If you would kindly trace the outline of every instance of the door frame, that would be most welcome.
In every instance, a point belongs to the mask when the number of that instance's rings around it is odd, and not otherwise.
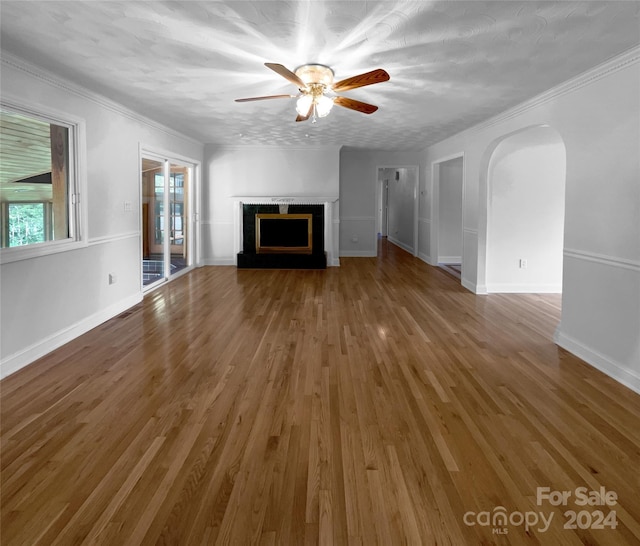
[[[139,220],[140,240],[140,259],[138,265],[141,290],[147,292],[167,282],[179,277],[195,268],[200,266],[201,258],[200,216],[201,204],[201,161],[140,143],[138,157],[138,183],[140,210]],[[144,232],[143,203],[142,172],[141,166],[143,158],[160,162],[164,165],[166,191],[168,183],[166,175],[169,171],[169,165],[186,166],[190,171],[188,196],[185,205],[187,209],[187,215],[186,222],[189,228],[187,240],[187,255],[190,259],[188,265],[174,275],[168,274],[167,262],[170,262],[170,242],[165,238],[164,248],[165,276],[150,284],[144,286],[142,269]],[[165,192],[165,214],[169,215],[171,209],[167,206],[168,196],[168,191]],[[166,227],[170,225],[169,221],[165,223]]]
[[[438,159],[431,162],[431,191],[430,254],[430,265],[438,266],[439,248],[440,232],[439,234],[440,218],[440,165],[449,161],[460,158],[462,159],[462,200],[461,204],[462,212],[462,245],[461,264],[462,272],[461,276],[464,280],[465,258],[465,225],[466,181],[466,161],[464,152],[459,152]]]
[[[374,240],[374,246],[377,254],[377,239],[381,222],[381,212],[380,208],[382,204],[382,196],[384,180],[379,177],[380,170],[389,169],[411,169],[415,170],[415,178],[413,192],[413,237],[414,239],[412,255],[418,257],[419,241],[419,200],[418,198],[419,192],[420,169],[419,165],[407,164],[392,164],[390,165],[380,165],[376,166],[375,174],[376,184],[376,198]],[[387,213],[387,225],[388,223],[388,211]]]

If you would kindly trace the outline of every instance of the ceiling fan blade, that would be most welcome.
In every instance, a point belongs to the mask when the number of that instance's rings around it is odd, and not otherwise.
[[[360,87],[383,82],[388,81],[390,78],[389,74],[383,69],[377,69],[372,71],[339,81],[332,86],[333,91],[340,92]]]
[[[334,104],[357,111],[363,113],[367,114],[371,114],[378,110],[377,106],[366,103],[359,101],[346,97],[339,96],[334,99]]]
[[[305,121],[309,119],[313,113],[314,105],[312,102],[306,115],[298,115],[295,121],[298,122]]]
[[[273,63],[265,63],[265,66],[271,69],[295,85],[299,88],[305,88],[306,84],[295,74],[281,64]]]
[[[281,94],[283,95],[276,95],[256,97],[244,98],[239,99],[235,99],[235,102],[245,102],[265,100],[273,99],[288,98],[293,98],[296,96],[294,95],[287,95]]]

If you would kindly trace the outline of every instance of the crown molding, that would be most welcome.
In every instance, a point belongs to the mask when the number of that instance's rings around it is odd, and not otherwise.
[[[342,145],[329,144],[325,145],[313,144],[304,145],[306,144],[293,145],[289,144],[245,144],[227,144],[212,142],[208,142],[204,144],[206,148],[211,149],[230,151],[263,150],[270,150],[268,149],[279,150],[281,149],[303,151],[316,150],[338,152]]]
[[[9,53],[2,52],[0,59],[2,65],[16,69],[55,87],[90,101],[99,106],[173,137],[177,137],[202,146],[203,142],[193,137],[180,132],[144,116],[120,104],[97,93],[63,78],[41,67],[37,66]]]
[[[627,67],[640,62],[640,44],[590,69],[585,72],[550,89],[470,128],[465,131],[478,131],[511,119],[550,101],[584,87]]]

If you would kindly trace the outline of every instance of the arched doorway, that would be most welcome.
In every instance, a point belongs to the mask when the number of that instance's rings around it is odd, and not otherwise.
[[[486,289],[490,293],[510,292],[531,293],[560,293],[562,289],[563,246],[566,172],[566,152],[563,140],[556,130],[547,126],[530,127],[496,141],[488,162],[487,173]]]

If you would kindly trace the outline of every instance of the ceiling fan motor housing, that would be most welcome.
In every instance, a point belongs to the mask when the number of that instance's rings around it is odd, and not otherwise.
[[[306,64],[295,69],[295,75],[308,86],[315,84],[320,84],[329,89],[333,85],[334,74],[333,70],[328,66],[320,64]]]

